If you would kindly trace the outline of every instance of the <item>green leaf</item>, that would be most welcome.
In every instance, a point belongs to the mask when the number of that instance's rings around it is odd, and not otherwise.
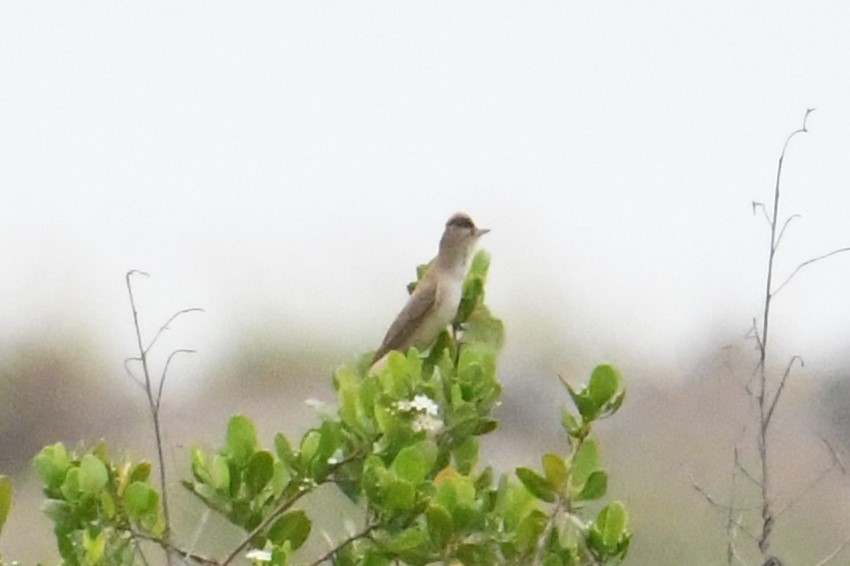
[[[537,509],[533,509],[520,520],[516,530],[516,541],[517,549],[523,554],[527,554],[533,552],[537,547],[539,539],[545,528],[547,521],[547,516],[541,511]]]
[[[147,461],[142,461],[135,466],[130,473],[129,480],[132,481],[147,481],[150,476],[152,468],[151,462]]]
[[[614,502],[603,508],[600,512],[588,533],[588,542],[599,553],[607,556],[624,558],[629,546],[631,535],[628,530],[628,518],[624,506],[619,502]]]
[[[312,523],[303,510],[295,510],[286,513],[272,525],[268,532],[269,539],[277,545],[282,545],[285,541],[289,541],[293,550],[300,548],[310,535]]]
[[[129,484],[124,493],[123,500],[129,516],[133,519],[140,520],[149,517],[157,512],[159,501],[159,495],[151,486],[143,482],[137,481]]]
[[[0,534],[1,534],[11,508],[13,500],[13,489],[11,479],[7,476],[0,476]]]
[[[591,398],[587,389],[577,391],[568,383],[564,382],[572,399],[584,421],[589,422],[595,419],[600,408],[592,398]]]
[[[274,474],[274,459],[271,453],[267,451],[259,451],[254,453],[248,463],[245,480],[249,490],[252,495],[259,494],[272,478]]]
[[[230,488],[231,480],[229,461],[228,457],[218,454],[213,457],[210,473],[210,480],[209,485],[220,492],[229,492]]]
[[[588,388],[588,393],[596,407],[601,408],[613,398],[619,388],[620,382],[620,376],[616,369],[610,365],[604,364],[598,366],[593,370]]]
[[[453,456],[456,468],[462,474],[466,475],[470,473],[478,461],[479,455],[479,439],[473,436],[469,436],[461,444],[454,449]]]
[[[321,433],[315,429],[311,429],[302,438],[300,449],[300,453],[301,463],[305,465],[309,464],[317,453],[321,442]]]
[[[387,508],[396,511],[408,510],[414,505],[416,494],[415,486],[406,480],[398,479],[385,486],[382,499]]]
[[[425,440],[404,448],[400,451],[393,462],[391,468],[399,478],[407,481],[414,485],[419,484],[429,473],[434,465],[437,455],[437,446],[433,441]]]
[[[606,408],[609,414],[613,414],[619,410],[623,403],[626,394],[625,390],[620,390],[614,397]]]
[[[499,423],[497,419],[482,418],[478,422],[473,433],[474,435],[479,436],[487,434],[497,429]]]
[[[563,458],[555,454],[547,453],[542,457],[542,463],[545,476],[549,483],[557,490],[563,489],[566,485],[568,477],[568,469]]]
[[[334,385],[337,391],[337,395],[339,403],[339,415],[341,420],[349,426],[358,427],[362,426],[363,415],[360,400],[360,388],[359,377],[354,369],[348,366],[343,366],[335,371],[334,376]]]
[[[600,470],[596,470],[590,474],[580,492],[578,496],[578,500],[594,500],[603,497],[607,490],[607,472]]]
[[[279,459],[286,464],[287,467],[292,468],[297,465],[297,460],[287,437],[281,433],[277,433],[274,439],[275,449]]]
[[[79,479],[80,475],[80,467],[71,467],[65,475],[65,479],[60,488],[63,498],[70,502],[75,502],[79,500],[81,491]]]
[[[99,496],[100,505],[104,515],[106,518],[111,520],[115,518],[117,511],[117,509],[115,501],[108,491],[102,491]]]
[[[65,501],[56,499],[46,499],[41,506],[41,511],[46,515],[57,525],[66,524],[74,520],[74,509],[72,505]]]
[[[454,529],[451,513],[442,506],[438,504],[432,503],[428,508],[426,512],[426,521],[429,536],[434,546],[440,549],[444,548],[450,539]]]
[[[578,449],[572,461],[572,469],[571,482],[574,487],[578,488],[584,485],[592,473],[600,468],[600,459],[597,445],[595,441],[591,439],[583,442]]]
[[[310,469],[314,479],[318,481],[323,480],[331,465],[330,460],[339,447],[340,439],[339,427],[338,423],[329,420],[325,420],[319,430],[319,442],[311,461]]]
[[[85,564],[97,564],[103,559],[106,546],[106,531],[100,530],[95,536],[92,532],[91,528],[83,530],[83,547],[85,550]]]
[[[462,324],[467,321],[473,311],[483,299],[484,287],[484,281],[479,277],[474,276],[467,279],[465,283],[462,296],[454,322],[456,324]]]
[[[397,554],[407,559],[409,555],[414,553],[418,550],[427,545],[429,541],[428,534],[418,527],[413,527],[405,530],[386,539],[379,539],[379,543],[381,547],[395,554]]]
[[[80,464],[79,481],[79,487],[85,493],[93,495],[98,493],[108,483],[108,473],[105,465],[98,457],[92,454],[86,454],[83,458]]]
[[[212,484],[211,475],[207,467],[207,461],[206,456],[203,451],[198,448],[193,448],[191,453],[192,469],[193,476],[198,481],[207,484]]]
[[[241,415],[236,415],[231,418],[228,425],[226,443],[226,453],[230,457],[234,464],[241,468],[245,466],[249,459],[256,449],[258,443],[256,427],[252,421],[246,417]]]
[[[587,436],[587,428],[573,415],[566,409],[562,409],[562,424],[568,434],[572,438],[581,439]]]
[[[42,481],[47,487],[52,489],[59,488],[64,482],[66,473],[71,466],[71,460],[63,444],[58,443],[44,447],[34,459],[34,465],[38,474]]]
[[[530,468],[522,467],[516,468],[516,474],[528,491],[541,500],[548,502],[554,502],[557,496],[551,484],[546,479]]]

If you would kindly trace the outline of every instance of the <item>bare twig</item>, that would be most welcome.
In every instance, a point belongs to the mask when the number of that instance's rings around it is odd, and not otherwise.
[[[801,269],[814,263],[840,253],[842,253],[850,251],[850,247],[845,247],[837,249],[825,254],[807,260],[799,264],[793,271],[772,293],[774,295],[778,294],[794,277]]]
[[[554,528],[558,517],[564,507],[564,503],[563,498],[559,497],[557,502],[550,512],[545,528],[538,540],[537,550],[535,555],[534,566],[539,566],[543,564],[547,542]]]
[[[221,566],[226,566],[232,562],[251,542],[255,537],[266,530],[277,519],[294,505],[301,498],[311,492],[316,486],[314,482],[313,486],[301,485],[296,487],[293,493],[284,495],[274,509],[267,515],[265,519],[250,532],[243,539],[227,556],[221,563]],[[355,452],[331,466],[328,475],[329,479],[334,471],[363,456],[360,452]]]
[[[798,214],[794,214],[787,218],[784,223],[777,237],[776,244],[777,249],[780,244],[787,227],[790,223],[792,221],[796,218],[800,218],[802,216]]]
[[[140,531],[130,530],[130,534],[135,538],[140,540],[144,540],[155,543],[167,551],[178,555],[182,558],[200,564],[214,565],[218,566],[219,562],[212,558],[196,553],[179,548],[174,545],[166,539],[153,536]]]
[[[166,360],[155,394],[150,370],[149,357],[151,350],[159,338],[169,327],[174,320],[183,314],[203,310],[198,308],[183,309],[170,317],[159,329],[147,346],[144,345],[138,311],[131,282],[132,275],[139,275],[150,277],[148,273],[138,270],[130,270],[125,275],[125,281],[132,311],[133,321],[139,355],[125,360],[124,367],[130,377],[143,387],[147,397],[153,423],[157,456],[164,522],[164,530],[160,545],[165,550],[167,564],[171,566],[171,550],[180,555],[180,551],[172,546],[169,540],[171,523],[167,487],[167,477],[163,447],[162,429],[160,419],[160,409],[162,393],[168,369],[172,359],[176,354],[193,352],[193,350],[180,349],[171,353]],[[130,368],[130,362],[140,362],[142,375],[138,377]]]
[[[804,360],[799,355],[794,355],[787,365],[775,394],[770,404],[765,418],[764,425],[765,427],[769,426],[770,422],[771,421],[778,401],[781,395],[792,368],[795,361],[799,362],[801,368],[805,366]]]
[[[191,307],[193,308],[182,309],[171,316],[158,330],[145,349],[145,352],[149,352],[153,347],[157,341],[165,331],[170,329],[170,324],[180,316],[188,313],[197,312],[204,312],[204,309],[197,307]]]
[[[190,349],[179,349],[172,352],[168,357],[164,365],[161,377],[159,382],[155,405],[157,416],[159,413],[162,393],[168,369],[172,360],[177,354],[186,353],[196,353],[196,350]]]
[[[768,224],[769,225],[773,223],[770,217],[764,204],[764,203],[753,201],[752,200],[753,214],[756,214],[756,211],[760,209],[762,212],[764,217]]]
[[[850,546],[850,537],[848,537],[837,547],[828,555],[814,565],[815,566],[824,566],[833,560],[840,553],[847,547]]]
[[[157,453],[163,511],[165,525],[163,539],[168,540],[170,532],[170,519],[168,503],[165,465],[163,451],[161,430],[158,413],[153,396],[153,390],[148,363],[148,353],[143,344],[137,309],[130,279],[132,275],[138,274],[150,277],[147,273],[137,270],[130,270],[124,275],[132,311],[134,326],[142,369],[145,389],[152,415]],[[167,563],[171,565],[170,553],[166,551]]]
[[[298,489],[287,497],[281,500],[278,504],[266,518],[249,533],[244,538],[221,563],[221,566],[226,566],[232,562],[251,542],[255,537],[267,529],[273,522],[294,505],[297,501],[311,491],[306,489]]]
[[[821,435],[820,437],[821,441],[825,444],[830,453],[834,463],[839,468],[843,475],[847,475],[847,471],[837,452],[828,439]]]
[[[775,518],[773,514],[770,487],[770,472],[768,454],[768,433],[773,412],[784,387],[785,378],[771,401],[767,401],[767,382],[766,361],[767,357],[771,307],[774,294],[772,290],[775,257],[780,237],[790,219],[785,222],[781,232],[777,232],[779,217],[782,171],[786,152],[790,142],[796,135],[807,132],[806,121],[813,109],[807,109],[803,119],[802,127],[794,131],[787,137],[778,161],[774,192],[773,211],[770,216],[770,238],[764,296],[764,306],[759,343],[758,380],[756,397],[760,424],[757,441],[761,470],[762,529],[758,542],[758,546],[764,559],[769,557],[770,536]]]
[[[310,566],[318,566],[328,560],[329,560],[337,553],[348,545],[357,540],[368,537],[377,526],[372,523],[359,532],[351,535],[342,541],[330,550],[324,555],[320,557],[310,564]]]

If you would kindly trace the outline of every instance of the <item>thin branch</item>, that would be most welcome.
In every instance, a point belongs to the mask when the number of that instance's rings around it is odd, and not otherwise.
[[[137,342],[144,380],[145,390],[152,414],[157,452],[164,521],[165,525],[163,538],[167,541],[170,531],[170,518],[168,502],[165,464],[162,443],[162,438],[158,414],[154,400],[147,355],[142,339],[138,313],[130,279],[132,275],[137,274],[150,277],[147,273],[137,270],[129,270],[125,276],[125,280],[132,311],[133,321]],[[171,557],[166,551],[166,562],[171,566]]]
[[[778,248],[788,225],[796,218],[800,218],[802,216],[798,214],[795,214],[786,219],[778,235],[775,243],[775,247]]]
[[[786,503],[780,509],[776,511],[775,516],[778,517],[791,508],[801,500],[833,470],[836,468],[834,461],[831,465],[825,468],[812,480],[795,496]]]
[[[299,489],[289,497],[282,500],[263,521],[250,532],[245,537],[221,563],[221,566],[226,566],[232,562],[251,542],[254,538],[266,529],[281,515],[291,508],[300,498],[309,493],[309,489]]]
[[[821,435],[820,437],[821,441],[825,444],[829,451],[835,464],[841,471],[843,475],[847,475],[847,471],[840,458],[836,451],[830,442],[825,437]]]
[[[212,558],[186,550],[177,547],[165,539],[153,536],[130,528],[129,532],[134,538],[147,541],[152,542],[160,546],[168,552],[172,552],[180,556],[185,559],[190,560],[198,564],[219,565],[218,561]]]
[[[794,277],[801,269],[814,263],[840,253],[842,253],[850,251],[850,247],[844,247],[805,261],[798,265],[793,271],[772,293],[774,295],[778,294]]]
[[[170,329],[170,324],[181,315],[194,312],[205,312],[203,308],[196,307],[182,309],[174,314],[160,327],[156,334],[145,349],[146,353],[150,352],[154,345],[164,332]]]
[[[551,534],[555,527],[555,523],[561,511],[564,507],[564,503],[563,498],[559,497],[549,516],[544,530],[538,540],[538,545],[533,564],[536,566],[542,565],[545,553],[547,542]]]
[[[817,563],[813,566],[824,566],[830,562],[841,552],[850,545],[850,537],[848,537],[832,552]]]
[[[801,368],[805,367],[804,361],[799,355],[794,355],[789,362],[782,377],[778,388],[770,404],[763,423],[763,427],[767,427],[772,419],[773,414],[780,397],[782,393],[788,377],[795,361],[799,362]]]
[[[294,493],[287,498],[283,498],[264,520],[251,531],[245,537],[229,555],[221,562],[221,566],[226,566],[232,562],[251,542],[256,536],[264,531],[278,518],[289,509],[301,498],[311,492],[313,488],[310,488],[302,484],[298,487]],[[360,451],[356,451],[347,457],[332,465],[329,470],[328,477],[330,477],[336,470],[363,456]]]
[[[201,535],[207,524],[212,511],[209,507],[206,507],[200,517],[197,521],[195,531],[188,546],[188,550],[191,554],[194,548],[196,548]],[[188,559],[184,557],[184,565]]]
[[[124,367],[125,371],[140,387],[144,388],[145,386],[144,382],[134,374],[130,368],[129,364],[132,362],[141,362],[141,358],[135,357],[130,357],[124,360]]]
[[[185,353],[196,353],[196,350],[190,349],[179,349],[172,352],[168,357],[164,366],[159,383],[155,405],[155,409],[158,416],[159,413],[162,393],[168,369],[172,359],[178,354]]]
[[[753,214],[756,214],[757,209],[761,210],[765,219],[770,226],[772,222],[770,217],[764,204],[764,203],[753,201],[752,200]]]
[[[762,525],[761,534],[758,540],[758,546],[764,558],[768,557],[770,538],[775,518],[773,514],[769,488],[768,431],[771,417],[785,382],[785,377],[772,401],[767,403],[767,382],[766,365],[772,300],[774,296],[773,287],[773,274],[775,257],[778,245],[777,228],[779,213],[783,164],[789,144],[796,135],[807,132],[807,118],[814,109],[807,109],[803,119],[802,127],[794,131],[787,137],[778,161],[776,175],[770,227],[770,241],[764,290],[764,303],[760,339],[760,354],[757,368],[759,377],[757,398],[760,424],[757,438],[758,450],[761,466],[761,508]],[[788,225],[788,219],[782,230]]]
[[[377,526],[376,524],[371,524],[359,532],[349,536],[338,544],[324,555],[312,562],[309,566],[317,566],[330,559],[338,552],[351,543],[357,540],[368,537]]]
[[[761,487],[761,481],[757,478],[744,466],[742,462],[736,462],[737,468],[741,471],[745,478],[751,481],[756,487]]]

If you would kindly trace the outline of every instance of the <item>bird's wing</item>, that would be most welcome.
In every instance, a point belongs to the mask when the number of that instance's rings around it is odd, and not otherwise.
[[[373,363],[383,357],[388,351],[406,349],[406,344],[419,326],[420,322],[434,309],[437,299],[438,285],[424,285],[420,282],[412,295],[389,329],[380,348],[377,350],[373,359]]]

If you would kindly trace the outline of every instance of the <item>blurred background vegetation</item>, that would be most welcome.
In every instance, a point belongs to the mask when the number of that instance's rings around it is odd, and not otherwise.
[[[753,436],[745,427],[750,409],[743,387],[752,370],[756,355],[739,339],[739,346],[724,348],[722,339],[695,354],[691,367],[675,370],[647,365],[644,360],[620,360],[629,396],[621,413],[596,428],[610,474],[609,493],[627,503],[635,534],[630,564],[721,564],[725,558],[725,513],[708,503],[695,484],[720,501],[729,500],[734,444],[750,449]],[[0,547],[4,557],[30,563],[56,559],[50,524],[39,512],[41,497],[31,466],[32,457],[45,444],[61,440],[70,446],[106,439],[114,455],[154,458],[151,428],[141,389],[124,373],[121,355],[102,351],[95,333],[79,327],[76,333],[47,340],[3,344],[0,360],[0,393],[4,402],[0,420],[0,469],[14,478],[17,499]],[[220,444],[230,414],[244,413],[257,421],[262,441],[270,443],[275,431],[299,434],[317,421],[315,405],[333,398],[329,375],[334,367],[353,358],[332,344],[301,344],[296,350],[287,346],[287,333],[264,325],[234,338],[232,348],[196,353],[210,364],[175,363],[171,371],[193,384],[181,391],[165,391],[163,409],[166,451],[178,525],[194,525],[200,531],[177,533],[189,539],[198,534],[209,548],[226,548],[233,540],[220,520],[204,515],[196,501],[182,493],[176,481],[189,475],[188,456],[191,445],[210,447]],[[850,481],[833,463],[821,436],[843,455],[850,441],[850,388],[846,375],[839,373],[816,380],[803,369],[793,375],[779,409],[773,441],[773,476],[779,513],[773,549],[790,564],[808,563],[840,545],[849,534],[845,518],[850,504]],[[503,402],[496,412],[501,428],[483,440],[483,459],[506,471],[520,465],[537,465],[536,458],[545,451],[564,451],[559,410],[568,401],[557,375],[576,380],[587,374],[587,360],[549,362],[540,351],[510,347],[510,337],[528,329],[509,327],[509,345],[499,370],[505,387]],[[327,512],[328,530],[342,529],[346,513],[356,513],[343,499],[324,495],[312,503]],[[736,506],[749,505],[740,478]],[[172,329],[168,338],[178,341],[192,339],[179,329]],[[315,535],[310,543],[319,548],[325,543]]]

